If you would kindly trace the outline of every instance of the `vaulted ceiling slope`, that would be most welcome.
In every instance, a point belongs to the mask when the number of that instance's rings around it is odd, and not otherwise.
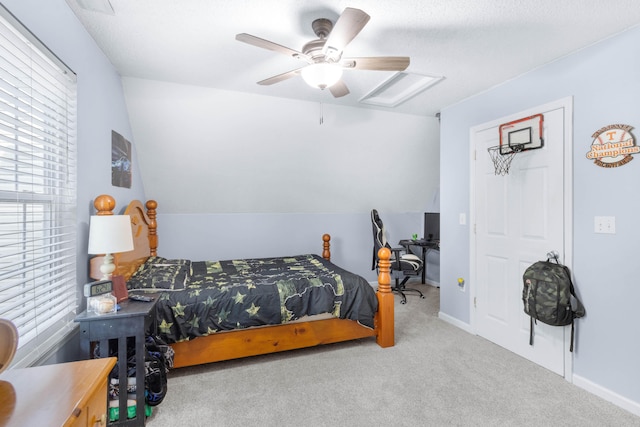
[[[281,54],[236,41],[236,33],[247,33],[299,51],[306,42],[316,38],[311,27],[312,21],[318,18],[336,19],[346,7],[362,9],[372,18],[344,51],[344,56],[409,56],[411,61],[406,73],[445,76],[441,82],[396,107],[391,111],[432,117],[443,108],[640,23],[640,8],[635,0],[407,0],[392,2],[387,0],[317,1],[283,0],[67,0],[68,4],[122,76],[126,76],[280,97],[368,108],[389,108],[366,106],[359,102],[363,96],[395,73],[390,71],[346,70],[343,78],[350,91],[349,95],[335,99],[327,90],[311,89],[299,76],[268,86],[257,85],[258,81],[300,67],[300,61]],[[111,14],[86,9],[110,3],[115,13]]]

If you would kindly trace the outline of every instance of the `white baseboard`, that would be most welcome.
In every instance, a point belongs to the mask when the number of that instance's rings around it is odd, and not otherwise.
[[[474,334],[472,330],[471,325],[463,322],[440,311],[437,316],[442,320],[455,326],[469,333]]]
[[[617,406],[630,412],[635,415],[640,416],[640,402],[635,402],[629,399],[590,381],[574,373],[573,376],[573,384],[599,397],[612,403]]]

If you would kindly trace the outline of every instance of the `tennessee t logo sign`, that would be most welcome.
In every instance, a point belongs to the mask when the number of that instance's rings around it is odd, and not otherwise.
[[[595,132],[592,136],[594,139],[591,145],[591,150],[585,155],[589,159],[593,159],[596,165],[607,168],[611,168],[621,166],[633,160],[632,154],[636,154],[640,151],[640,147],[636,146],[635,139],[631,133],[633,127],[625,124],[613,124],[604,127]]]

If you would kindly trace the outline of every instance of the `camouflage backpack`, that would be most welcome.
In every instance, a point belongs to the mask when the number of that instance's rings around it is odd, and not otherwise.
[[[546,324],[554,326],[562,326],[571,324],[571,336],[570,351],[573,351],[574,329],[574,319],[583,317],[585,313],[584,306],[576,296],[569,269],[565,266],[558,263],[557,257],[553,256],[555,263],[548,258],[547,261],[538,261],[526,269],[523,275],[524,286],[522,296],[525,311],[530,317],[530,345],[533,345],[533,335],[534,323],[538,320]],[[572,304],[572,297],[577,305],[574,311]]]

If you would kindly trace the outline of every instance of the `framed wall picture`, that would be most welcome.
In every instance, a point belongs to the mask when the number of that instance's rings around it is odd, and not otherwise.
[[[128,141],[121,135],[114,131],[112,131],[112,150],[111,159],[112,181],[112,185],[118,187],[131,188],[132,175],[131,170],[131,143]]]

